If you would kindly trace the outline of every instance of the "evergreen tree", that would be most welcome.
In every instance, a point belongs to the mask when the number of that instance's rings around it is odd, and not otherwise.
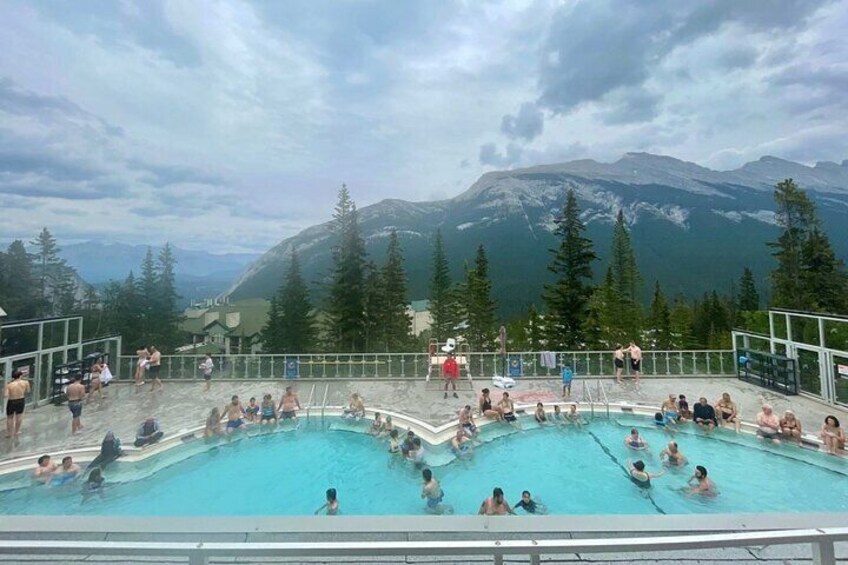
[[[587,306],[587,315],[584,321],[584,329],[589,347],[595,349],[613,349],[617,343],[626,344],[630,335],[624,328],[619,320],[622,303],[621,297],[616,292],[612,268],[608,267],[603,284],[595,289]]]
[[[573,190],[569,190],[566,203],[561,216],[556,221],[555,235],[560,238],[559,248],[548,250],[555,256],[547,269],[556,275],[556,280],[551,284],[545,285],[543,297],[546,304],[548,342],[552,348],[569,350],[583,347],[585,340],[583,325],[588,303],[593,291],[592,280],[592,263],[596,258],[591,240],[584,236],[585,226],[580,218],[580,211]]]
[[[777,207],[776,221],[783,230],[777,241],[767,244],[774,250],[772,254],[777,260],[778,264],[775,270],[771,273],[772,285],[772,301],[775,306],[793,309],[806,309],[807,305],[805,299],[803,269],[803,247],[811,229],[818,226],[814,205],[805,192],[798,187],[790,178],[777,184],[774,196]]]
[[[38,316],[45,316],[59,313],[58,301],[54,294],[62,273],[63,261],[58,257],[59,248],[56,240],[45,226],[31,244],[37,248],[34,255],[35,271],[37,280],[38,300]]]
[[[105,329],[110,333],[116,333],[122,335],[122,344],[126,351],[134,351],[141,347],[150,345],[143,331],[144,321],[142,311],[142,304],[146,299],[141,296],[139,287],[132,270],[123,283],[111,282],[107,287],[104,293],[103,310],[103,317]]]
[[[383,296],[383,334],[385,345],[385,351],[392,352],[406,351],[411,345],[411,318],[408,313],[407,281],[403,263],[403,256],[396,230],[392,230],[390,234],[385,263],[382,270]]]
[[[693,322],[693,312],[691,307],[683,298],[678,296],[674,301],[670,314],[670,332],[669,349],[683,350],[691,348],[693,344],[692,328]]]
[[[749,268],[745,267],[739,283],[739,288],[738,309],[743,312],[748,311],[754,311],[759,310],[759,305],[760,301],[759,296],[754,279],[753,274]]]
[[[473,269],[466,268],[466,302],[465,307],[467,315],[467,338],[469,345],[473,351],[488,351],[492,349],[497,333],[495,313],[496,305],[492,297],[492,285],[488,273],[488,260],[482,243],[477,250]]]
[[[338,351],[363,351],[365,339],[365,293],[364,282],[366,254],[364,244],[360,234],[357,210],[346,186],[342,184],[334,214],[333,228],[336,236],[336,246],[333,253],[334,266],[327,310],[329,326],[327,333]]]
[[[434,338],[442,341],[452,336],[459,320],[457,313],[457,305],[455,293],[452,288],[448,260],[443,245],[442,233],[438,228],[435,235],[432,268],[430,284],[430,310],[432,318],[431,331]]]
[[[386,318],[383,306],[385,298],[385,283],[381,272],[372,260],[365,264],[364,305],[364,351],[375,352],[386,352],[386,333],[385,322]]]
[[[315,348],[316,333],[308,289],[303,279],[297,254],[293,248],[290,263],[284,285],[281,289],[278,299],[281,351],[285,353],[309,353]]]
[[[652,345],[654,349],[665,350],[669,349],[672,337],[671,312],[667,301],[660,287],[659,281],[656,281],[654,294],[651,306],[650,317],[649,323],[650,327]]]
[[[158,349],[165,351],[171,350],[182,344],[183,340],[182,331],[180,327],[182,316],[178,308],[179,295],[176,290],[175,273],[176,259],[173,254],[170,244],[166,243],[159,253],[155,283],[156,292],[154,302],[155,310],[155,320],[159,336]]]
[[[617,297],[618,307],[618,322],[625,337],[621,343],[637,339],[641,329],[642,313],[638,295],[641,278],[639,274],[631,241],[625,222],[623,212],[619,210],[613,232],[610,260],[610,265],[612,276],[612,287]]]
[[[37,317],[39,310],[38,280],[33,272],[31,260],[22,241],[16,240],[9,245],[0,266],[0,304],[7,313],[9,319],[24,319]]]
[[[148,247],[141,266],[141,278],[136,282],[133,276],[134,287],[139,295],[138,305],[139,309],[138,315],[139,329],[146,346],[155,345],[161,349],[160,336],[158,331],[159,325],[156,319],[157,309],[157,279],[156,266],[152,249]]]
[[[280,298],[284,293],[284,285],[281,285],[276,292],[270,299],[270,303],[268,316],[261,332],[261,336],[263,344],[263,352],[278,354],[286,352],[282,334],[282,318],[281,309],[279,303]]]
[[[714,291],[710,293],[705,293],[701,302],[696,302],[693,311],[692,331],[696,346],[711,349],[729,348],[730,344],[729,334],[730,330],[730,317],[728,305]]]
[[[75,278],[75,271],[70,267],[64,264],[59,264],[56,269],[55,281],[53,289],[53,305],[52,310],[54,314],[64,316],[70,315],[78,310],[78,304],[76,298],[76,292],[77,286]]]
[[[848,276],[846,272],[844,263],[836,257],[828,238],[818,227],[813,227],[802,246],[801,253],[801,280],[804,298],[803,303],[805,308],[816,311],[841,314],[848,311]]]
[[[545,323],[542,317],[538,312],[534,304],[529,305],[525,328],[526,340],[530,351],[540,351],[546,346],[547,342],[545,339],[546,331]]]

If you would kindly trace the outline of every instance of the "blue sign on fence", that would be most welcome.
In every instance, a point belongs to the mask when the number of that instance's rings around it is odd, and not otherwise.
[[[522,360],[520,356],[508,356],[508,375],[513,378],[517,378],[522,376]]]
[[[286,379],[293,379],[299,377],[299,363],[297,359],[290,359],[286,361],[285,374]]]

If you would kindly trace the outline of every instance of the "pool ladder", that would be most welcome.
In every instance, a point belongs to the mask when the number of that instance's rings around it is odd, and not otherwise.
[[[595,395],[592,394],[592,384],[582,379],[582,394],[583,398],[588,400],[590,409],[590,413],[593,419],[595,416],[595,406],[596,402],[604,405],[606,418],[610,419],[610,403],[603,383],[600,379],[596,379],[594,384],[595,391]]]
[[[314,394],[316,385],[314,383],[311,388],[306,408],[306,420],[308,425],[310,415],[310,411],[313,403]]]
[[[325,410],[328,397],[329,383],[326,383],[322,402],[321,409],[321,421],[323,427],[324,420]]]

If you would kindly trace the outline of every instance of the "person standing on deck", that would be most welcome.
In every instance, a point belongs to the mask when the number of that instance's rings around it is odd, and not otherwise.
[[[161,360],[161,354],[155,346],[149,346],[149,369],[150,375],[153,380],[151,390],[151,392],[156,390],[157,384],[161,391],[165,388],[160,378]]]
[[[637,386],[640,382],[642,355],[642,349],[631,340],[628,350],[631,360],[631,369],[634,373],[635,379]]]
[[[622,384],[622,373],[624,366],[624,359],[625,355],[623,347],[621,344],[616,344],[616,348],[614,352],[614,358],[615,376],[617,384]]]
[[[31,386],[28,380],[23,377],[23,371],[16,370],[12,372],[11,381],[4,387],[4,395],[6,398],[6,437],[9,438],[20,435],[24,411],[26,402],[25,398],[26,394],[30,392]]]
[[[454,398],[458,398],[456,383],[459,377],[459,368],[453,352],[449,352],[443,364],[442,369],[442,374],[445,381],[444,394],[444,398],[448,399],[448,389],[449,383],[452,388]]]

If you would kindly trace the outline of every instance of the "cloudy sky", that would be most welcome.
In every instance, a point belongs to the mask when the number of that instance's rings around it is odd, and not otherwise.
[[[0,239],[29,238],[46,225],[63,241],[90,239],[158,243],[169,240],[183,247],[218,251],[260,251],[307,226],[329,218],[339,184],[347,183],[360,207],[388,197],[425,200],[455,196],[488,170],[588,158],[611,162],[630,150],[663,153],[719,169],[733,168],[766,154],[809,163],[848,158],[848,1],[737,0],[624,2],[551,0],[219,1],[0,1]]]

